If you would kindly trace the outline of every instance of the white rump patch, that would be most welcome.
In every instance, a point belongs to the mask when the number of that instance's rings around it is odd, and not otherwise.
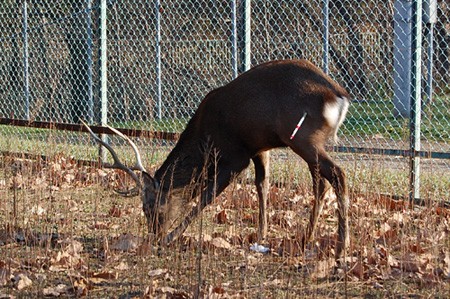
[[[336,97],[336,101],[332,103],[326,103],[324,107],[323,115],[328,123],[333,129],[333,137],[336,142],[337,140],[337,132],[340,126],[343,122],[345,118],[346,114],[348,110],[349,103],[346,97]]]

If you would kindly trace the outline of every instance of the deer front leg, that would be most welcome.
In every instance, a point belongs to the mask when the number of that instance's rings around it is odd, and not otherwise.
[[[162,244],[167,244],[178,238],[187,228],[189,225],[207,205],[211,203],[215,197],[223,191],[229,184],[234,174],[238,173],[248,165],[248,161],[246,164],[242,165],[238,164],[236,167],[232,168],[227,167],[221,167],[220,164],[218,168],[219,170],[217,176],[215,172],[210,176],[208,180],[207,187],[202,190],[200,194],[200,202],[194,207],[192,209],[179,225],[162,240]]]
[[[200,198],[200,202],[195,206],[192,209],[189,213],[177,227],[172,231],[162,240],[162,245],[166,245],[173,241],[183,234],[184,232],[190,224],[207,205],[211,203],[214,197],[214,183],[209,183],[207,188],[201,192]]]
[[[198,214],[201,207],[197,206],[192,209],[192,210],[180,224],[161,241],[162,245],[166,246],[166,245],[170,243],[182,235],[189,225],[196,217]]]
[[[267,235],[268,218],[267,213],[267,201],[269,186],[269,171],[270,152],[266,151],[259,154],[252,158],[255,166],[255,183],[257,190],[259,202],[259,219],[258,236],[258,240],[261,241],[265,239]]]

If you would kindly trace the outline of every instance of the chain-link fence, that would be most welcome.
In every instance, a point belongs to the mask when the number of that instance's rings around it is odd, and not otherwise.
[[[203,97],[212,89],[226,83],[251,66],[270,60],[292,58],[306,58],[323,68],[352,94],[353,100],[347,119],[340,132],[341,144],[346,151],[364,148],[366,153],[377,150],[389,154],[404,153],[410,150],[410,107],[421,107],[417,112],[421,117],[421,151],[434,153],[433,157],[448,157],[450,150],[449,74],[450,62],[450,1],[424,1],[325,0],[319,1],[204,0],[150,1],[124,0],[19,1],[7,0],[0,3],[0,117],[61,123],[78,123],[80,118],[117,127],[175,132],[181,130]],[[21,129],[11,126],[0,126],[3,135],[0,150],[18,149],[40,151],[42,147],[24,145],[28,140],[44,142],[48,136],[39,130]],[[418,25],[413,22],[419,5],[424,7],[423,22]],[[419,87],[418,96],[422,103],[414,106],[414,87]],[[420,54],[420,65],[413,64],[416,52]],[[413,45],[418,36],[421,46],[414,50]],[[448,160],[441,160],[444,168],[449,169]],[[408,159],[403,159],[404,167],[408,168]],[[422,76],[413,76],[415,68]],[[76,137],[70,143],[78,142]]]

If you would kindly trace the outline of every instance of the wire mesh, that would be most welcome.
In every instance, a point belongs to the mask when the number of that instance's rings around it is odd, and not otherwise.
[[[408,35],[401,22],[411,23],[411,16],[398,15],[400,5],[408,5],[416,1],[335,0],[317,1],[209,0],[145,1],[130,0],[116,1],[11,1],[0,3],[0,117],[63,123],[78,123],[81,118],[97,124],[104,116],[111,126],[174,132],[180,132],[204,96],[211,90],[232,80],[236,70],[241,74],[248,66],[245,62],[249,60],[251,66],[273,59],[306,58],[326,70],[351,93],[353,100],[348,116],[340,132],[341,146],[408,150],[410,142],[409,116],[401,116],[394,98],[408,93],[410,86],[399,86],[396,77],[402,77],[407,70],[403,62],[409,59],[396,43],[401,36]],[[450,5],[448,1],[437,1],[435,22],[424,18],[421,62],[422,76],[421,82],[422,106],[421,138],[423,151],[450,153],[449,75],[450,63]],[[1,126],[0,150],[17,150],[41,152],[49,134],[40,130]],[[100,11],[102,2],[106,4],[107,43],[104,49],[100,42]],[[51,133],[61,143],[70,146],[82,141],[82,137],[70,137],[75,133]],[[101,98],[101,77],[107,78],[107,98]],[[100,72],[101,54],[107,54],[107,72]],[[448,171],[449,161],[444,160],[438,163]],[[401,159],[404,169],[408,166],[408,159]],[[107,115],[103,115],[102,105],[106,105]],[[81,149],[75,156],[82,156],[86,153]],[[401,102],[405,107],[409,111],[408,103]]]

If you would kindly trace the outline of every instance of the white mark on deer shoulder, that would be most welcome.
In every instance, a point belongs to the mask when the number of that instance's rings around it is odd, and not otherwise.
[[[340,126],[343,122],[345,118],[349,105],[348,101],[346,97],[336,97],[333,103],[327,102],[324,106],[323,116],[326,120],[331,128],[333,128],[333,133],[335,142],[337,139],[337,132]]]

